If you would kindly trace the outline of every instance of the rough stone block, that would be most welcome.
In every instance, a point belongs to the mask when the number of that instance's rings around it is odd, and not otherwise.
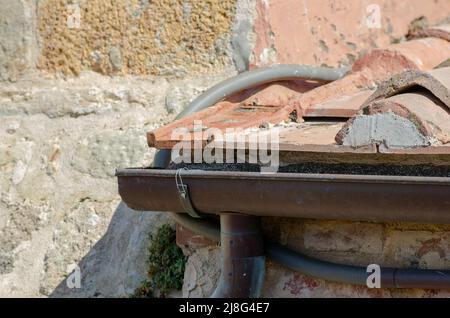
[[[218,242],[215,242],[201,235],[197,234],[182,226],[178,224],[176,226],[176,244],[182,248],[188,248],[190,249],[195,248],[199,248],[209,246],[216,246]]]
[[[10,80],[15,81],[28,70],[34,66],[36,53],[36,49],[34,32],[34,1],[20,0],[13,1],[5,0],[0,0],[0,39],[1,43],[0,54],[0,80]]]
[[[220,275],[220,248],[215,248],[206,247],[196,250],[189,258],[186,267],[182,290],[183,297],[209,297],[215,289]]]
[[[183,75],[187,73],[200,72],[213,73],[231,66],[230,42],[236,9],[236,0],[180,1],[166,0],[162,1],[112,0],[74,2],[66,0],[45,0],[38,3],[38,28],[41,46],[39,65],[41,69],[52,72],[60,72],[67,75],[77,75],[84,70],[93,70],[104,74],[173,75]]]

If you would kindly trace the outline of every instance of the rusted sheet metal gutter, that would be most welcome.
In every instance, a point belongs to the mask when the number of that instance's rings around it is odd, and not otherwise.
[[[219,214],[227,211],[256,216],[274,216],[308,218],[380,221],[396,221],[426,223],[443,223],[450,224],[450,178],[446,177],[369,176],[353,175],[330,175],[287,173],[264,174],[251,172],[211,171],[189,170],[181,172],[182,182],[187,186],[189,198],[195,210],[202,213]],[[159,169],[125,169],[117,171],[119,182],[119,193],[128,206],[137,210],[148,210],[167,211],[183,213],[186,209],[180,200],[175,178],[178,171]]]

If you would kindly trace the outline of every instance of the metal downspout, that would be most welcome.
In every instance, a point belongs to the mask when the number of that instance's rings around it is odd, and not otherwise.
[[[263,239],[259,217],[230,213],[225,213],[220,215],[221,232],[221,272],[219,282],[214,292],[211,296],[213,298],[258,298],[264,281],[265,267],[265,261]]]

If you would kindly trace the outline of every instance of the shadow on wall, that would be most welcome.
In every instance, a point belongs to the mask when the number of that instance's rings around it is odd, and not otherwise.
[[[146,277],[148,268],[146,262],[148,255],[149,234],[154,232],[163,224],[172,222],[166,213],[157,212],[143,213],[129,209],[125,203],[121,202],[114,213],[107,231],[103,236],[80,261],[77,265],[79,269],[79,282],[76,277],[77,269],[66,279],[62,280],[49,297],[127,297],[137,288]]]

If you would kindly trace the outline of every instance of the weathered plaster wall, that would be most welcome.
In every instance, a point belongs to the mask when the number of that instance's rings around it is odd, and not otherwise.
[[[1,79],[13,78],[27,70],[37,68],[52,74],[77,75],[86,70],[91,70],[110,75],[132,74],[137,75],[181,75],[197,73],[217,73],[234,67],[240,71],[251,67],[279,63],[298,63],[334,66],[351,64],[361,52],[402,40],[412,20],[423,16],[431,23],[435,23],[447,17],[450,5],[447,0],[435,0],[432,4],[419,0],[396,1],[388,0],[369,1],[365,0],[303,0],[205,0],[201,1],[185,0],[165,0],[159,1],[137,0],[43,0],[37,1],[21,0],[4,6],[0,21],[5,26],[2,30],[3,50],[0,54]]]
[[[381,0],[274,0],[257,0],[257,17],[255,23],[255,31],[257,35],[256,44],[251,57],[253,65],[258,66],[267,65],[273,63],[296,63],[335,66],[351,64],[357,57],[360,52],[376,47],[382,47],[394,42],[400,41],[407,32],[410,24],[414,19],[424,16],[431,25],[447,17],[450,11],[450,4],[448,0],[407,0],[403,1]]]
[[[117,181],[114,175],[116,168],[150,165],[155,151],[147,147],[145,132],[171,121],[178,110],[197,94],[212,84],[224,79],[224,76],[190,77],[179,79],[140,79],[132,77],[108,77],[91,72],[69,80],[30,78],[13,83],[3,82],[0,89],[0,297],[16,296],[29,297],[50,296],[129,296],[146,276],[147,266],[145,262],[148,245],[148,234],[170,219],[165,213],[139,213],[119,205],[120,199],[117,192]],[[81,269],[81,289],[67,289],[65,278],[77,263]]]

